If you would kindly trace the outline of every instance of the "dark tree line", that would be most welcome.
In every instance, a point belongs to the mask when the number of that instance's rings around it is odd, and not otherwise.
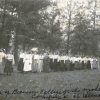
[[[67,31],[63,32],[67,35],[65,35],[67,39],[63,41],[62,45],[64,45],[63,48],[64,48],[64,52],[67,52],[65,53],[75,55],[92,56],[100,56],[100,50],[99,46],[100,40],[100,26],[98,25],[99,23],[100,17],[98,20],[97,15],[97,1],[95,0],[91,0],[90,2],[86,1],[87,3],[87,5],[86,5],[82,3],[76,2],[73,0],[67,0],[67,4],[65,5],[67,5],[65,9],[65,13],[63,14],[65,21],[66,25],[66,29],[65,30]],[[99,7],[98,9],[100,9]]]
[[[33,47],[36,46],[42,48],[49,48],[50,50],[54,50],[58,48],[59,48],[60,43],[61,39],[61,34],[62,36],[60,29],[60,24],[59,20],[56,20],[57,15],[58,17],[58,12],[60,12],[56,10],[51,13],[49,13],[47,12],[47,8],[52,6],[51,2],[47,0],[1,0],[0,3],[1,4],[0,7],[1,8],[0,15],[0,39],[0,48],[5,48],[6,50],[6,52],[10,52],[10,49],[13,48],[13,51],[16,62],[17,62],[18,57],[18,53],[19,45],[21,46],[23,50],[24,50],[29,47]],[[13,45],[12,44],[10,47],[9,42],[11,39],[11,34],[13,34],[14,38]]]
[[[23,51],[31,47],[36,47],[36,46],[42,49],[43,48],[53,51],[64,49],[63,52],[68,54],[70,53],[74,55],[82,55],[86,56],[86,55],[90,56],[94,55],[97,56],[99,52],[98,53],[99,47],[98,49],[99,39],[99,35],[95,35],[98,34],[99,34],[100,31],[95,28],[97,26],[95,25],[91,26],[91,22],[93,22],[94,25],[95,23],[96,13],[93,13],[94,17],[95,18],[86,18],[87,16],[81,12],[80,11],[81,8],[83,11],[84,6],[80,6],[80,8],[76,9],[75,8],[73,12],[73,0],[69,0],[71,1],[67,4],[67,11],[65,19],[67,19],[67,22],[65,21],[67,27],[66,36],[67,34],[67,39],[65,42],[63,38],[62,39],[63,34],[63,30],[62,32],[61,27],[62,22],[60,21],[64,18],[61,18],[61,12],[59,8],[57,8],[57,4],[55,3],[53,3],[48,0],[0,0],[0,48],[5,48],[7,53],[8,52],[11,50],[12,47],[12,52],[14,53],[16,62],[17,62],[18,56],[18,50],[20,45],[22,50],[23,48]],[[9,42],[11,41],[11,34],[14,37],[13,44],[10,46]],[[48,12],[48,8],[52,9],[50,10],[52,11]],[[74,17],[73,19],[73,15],[74,13]]]

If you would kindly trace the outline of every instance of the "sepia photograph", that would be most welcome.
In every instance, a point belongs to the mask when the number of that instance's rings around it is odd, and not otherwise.
[[[0,100],[100,100],[100,41],[100,0],[0,0]]]

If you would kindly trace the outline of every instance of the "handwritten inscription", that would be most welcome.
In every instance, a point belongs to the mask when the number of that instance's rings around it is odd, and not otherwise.
[[[34,91],[24,91],[16,89],[12,90],[13,91],[7,90],[0,90],[0,95],[6,96],[13,95],[22,95],[23,94],[31,96],[33,98],[59,98],[60,99],[65,98],[69,98],[70,96],[69,95],[71,94],[73,98],[78,98],[83,97],[81,98],[94,97],[100,97],[100,89],[99,88],[93,89],[85,89],[79,90],[77,87],[76,89],[70,90],[64,89],[66,90],[55,90],[49,89],[51,90],[45,90],[43,89],[39,91],[32,90]]]
[[[51,90],[45,90],[43,89],[39,91],[34,90],[30,91],[26,91],[15,89],[11,91],[9,90],[0,90],[0,95],[4,96],[15,95],[22,95],[22,94],[31,96],[33,98],[56,98],[60,99],[65,98],[70,98],[70,96],[73,98],[81,98],[96,97],[100,97],[100,88],[98,87],[94,88],[96,89],[85,89],[85,88],[81,90],[77,88],[76,89],[68,90],[67,89],[63,90],[55,90],[49,89]]]

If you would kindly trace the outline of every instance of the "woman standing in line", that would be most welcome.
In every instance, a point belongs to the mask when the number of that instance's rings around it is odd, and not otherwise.
[[[50,72],[50,61],[49,54],[47,53],[44,54],[43,65],[43,72]]]
[[[22,73],[23,71],[24,65],[23,58],[20,58],[19,63],[18,61],[18,66],[17,70]]]
[[[12,61],[8,59],[6,59],[6,61],[4,71],[7,75],[11,75],[12,71],[13,73]]]

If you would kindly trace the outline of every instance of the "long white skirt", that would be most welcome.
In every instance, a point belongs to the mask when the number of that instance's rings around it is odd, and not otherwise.
[[[32,64],[31,65],[30,61],[25,61],[24,64],[24,71],[31,71],[32,70],[32,66],[31,68]]]
[[[43,60],[38,60],[38,72],[42,72],[43,70]]]
[[[3,69],[4,65],[3,67],[2,62],[0,62],[0,74],[3,74],[4,71],[4,67]]]

